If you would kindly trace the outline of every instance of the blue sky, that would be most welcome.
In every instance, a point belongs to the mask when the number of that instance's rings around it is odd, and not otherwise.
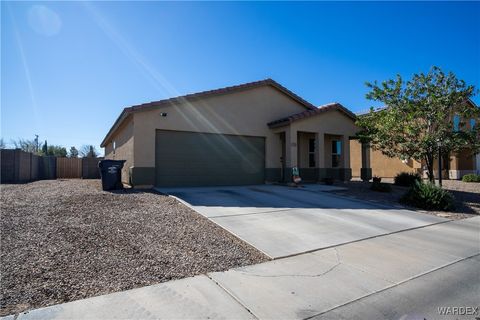
[[[470,84],[480,87],[480,3],[416,2],[305,2],[301,3],[245,2],[172,3],[166,2],[33,2],[1,2],[1,136],[6,142],[18,138],[33,138],[36,133],[43,140],[66,147],[93,144],[98,146],[123,107],[173,96],[248,82],[271,77],[315,105],[338,101],[356,113],[366,109],[373,104],[365,99],[365,81],[390,79],[398,73],[405,77],[436,65],[447,71],[452,71]],[[480,102],[478,95],[474,100]]]

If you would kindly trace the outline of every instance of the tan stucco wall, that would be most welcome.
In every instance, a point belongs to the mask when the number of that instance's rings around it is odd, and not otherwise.
[[[105,152],[104,150],[105,158],[108,159],[112,159],[113,145],[113,143],[108,143],[105,147]]]
[[[267,123],[292,114],[307,110],[301,104],[270,86],[266,86],[238,92],[205,98],[191,102],[186,102],[181,104],[162,107],[153,110],[134,113],[134,128],[135,140],[134,149],[135,157],[134,166],[139,167],[155,167],[155,129],[231,134],[266,137],[266,168],[280,168],[281,145],[279,141],[279,137],[268,128]],[[160,113],[167,113],[167,117],[161,117]]]
[[[379,151],[375,151],[371,150],[371,164],[372,172],[373,176],[391,178],[395,177],[398,173],[403,172],[417,172],[421,167],[420,163],[413,160],[409,160],[405,163],[401,160],[397,158],[390,158],[384,155]]]
[[[134,126],[133,116],[130,116],[116,131],[111,140],[105,147],[105,159],[122,160],[126,160],[126,161],[122,170],[122,181],[128,184],[129,180],[129,169],[134,163],[134,138],[133,134]],[[115,152],[113,149],[113,142],[115,142]]]
[[[420,163],[410,159],[406,164],[397,158],[390,158],[384,155],[379,150],[370,150],[370,164],[373,176],[388,178],[394,178],[398,173],[405,172],[417,172],[421,167]],[[360,177],[361,159],[361,144],[356,140],[350,140],[350,163],[352,170],[352,177]]]

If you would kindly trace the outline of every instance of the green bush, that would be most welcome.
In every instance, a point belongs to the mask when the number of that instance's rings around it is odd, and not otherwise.
[[[385,183],[377,182],[373,182],[371,186],[371,190],[381,192],[391,192],[391,187],[389,184]]]
[[[418,181],[414,183],[414,184],[400,200],[400,202],[411,206],[428,210],[436,210],[449,211],[454,209],[454,197],[450,193],[443,189],[431,183],[423,183]]]
[[[422,180],[419,174],[415,173],[403,172],[395,176],[394,181],[395,185],[409,187],[414,185],[416,181],[421,182]]]
[[[462,179],[463,182],[480,182],[480,175],[474,174],[467,174],[463,176]]]

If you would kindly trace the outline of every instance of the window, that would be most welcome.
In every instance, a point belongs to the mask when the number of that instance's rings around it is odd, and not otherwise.
[[[470,128],[472,131],[475,127],[476,123],[475,119],[470,119]]]
[[[116,143],[117,142],[113,141],[112,146],[113,150],[113,154],[115,154],[116,148]]]
[[[308,151],[309,161],[309,167],[315,167],[315,139],[309,139],[309,147]]]
[[[332,140],[332,167],[335,168],[340,166],[341,153],[342,147],[341,141],[336,140]]]
[[[460,123],[460,116],[458,115],[454,115],[453,120],[453,127],[454,131],[459,131]]]

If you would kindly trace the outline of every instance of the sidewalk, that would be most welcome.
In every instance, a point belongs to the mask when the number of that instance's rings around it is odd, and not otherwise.
[[[117,319],[134,318],[224,318],[245,319],[249,318],[274,319],[339,318],[345,312],[349,318],[363,318],[362,313],[370,319],[416,315],[428,314],[439,319],[443,317],[438,314],[437,307],[443,307],[473,304],[480,291],[480,270],[478,266],[480,250],[480,216],[469,219],[445,223],[379,237],[251,266],[234,269],[122,292],[96,297],[35,310],[18,315],[17,319],[62,319],[69,318],[84,319],[113,318]],[[456,283],[451,292],[444,286],[448,283]],[[372,301],[376,307],[366,307],[363,301]],[[429,300],[423,297],[429,293]]]

